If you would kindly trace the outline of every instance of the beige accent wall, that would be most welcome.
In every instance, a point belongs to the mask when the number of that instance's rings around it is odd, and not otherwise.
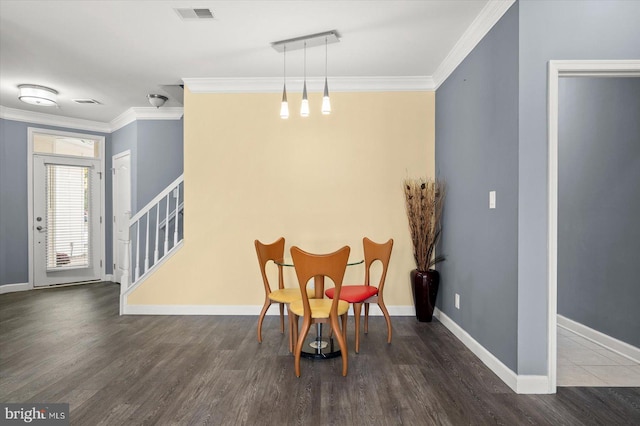
[[[279,118],[280,94],[194,94],[185,89],[184,129],[185,223],[183,248],[128,297],[128,304],[243,305],[262,305],[264,294],[253,241],[271,242],[281,236],[286,237],[286,251],[294,244],[310,252],[331,252],[346,244],[352,247],[351,259],[363,258],[362,237],[367,236],[375,241],[395,240],[384,296],[388,306],[413,305],[408,274],[414,267],[401,183],[405,177],[434,176],[434,126],[435,92],[333,93],[331,97],[333,112],[328,117],[320,114],[321,94],[310,94],[311,116],[299,118],[299,93],[289,93],[291,116],[286,120]],[[347,267],[345,283],[362,281],[364,266]],[[286,268],[286,286],[297,287],[293,268]]]

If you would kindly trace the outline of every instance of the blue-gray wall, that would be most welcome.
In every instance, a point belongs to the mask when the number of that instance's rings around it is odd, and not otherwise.
[[[559,1],[536,1],[520,1],[519,74],[519,96],[518,257],[518,374],[543,375],[547,373],[547,298],[546,293],[547,271],[547,210],[548,206],[547,177],[547,69],[549,60],[572,59],[640,59],[640,26],[637,21],[640,16],[640,1]]]
[[[141,120],[133,122],[112,133],[112,155],[131,150],[131,199],[132,215],[134,215],[172,182],[183,173],[183,119],[178,120]]]
[[[113,155],[131,148],[132,154],[132,208],[134,214],[170,183],[183,173],[183,120],[143,120],[134,122],[110,134],[0,119],[0,285],[23,283],[28,282],[27,159],[27,128],[32,127],[105,136],[105,262],[107,275],[112,273],[112,221],[107,219],[112,217],[112,176],[110,172]]]
[[[518,196],[517,190],[518,170],[518,5],[515,4],[439,88],[436,93],[436,175],[447,182],[447,194],[443,222],[443,236],[438,252],[448,259],[438,265],[442,279],[441,290],[437,304],[440,309],[512,370],[517,369],[517,218]],[[497,208],[489,210],[489,193],[493,189],[497,194]],[[454,293],[461,294],[460,310],[454,308]]]
[[[27,168],[28,128],[30,127],[105,136],[105,149],[108,154],[110,143],[110,134],[60,127],[49,126],[10,120],[0,119],[0,285],[24,283],[28,282],[29,277],[28,264],[28,205]],[[105,231],[108,237],[112,233],[110,222],[106,221]],[[110,264],[111,255],[108,251],[106,262]],[[107,206],[111,205],[109,200]],[[110,155],[106,154],[109,159]]]
[[[141,209],[178,177],[183,173],[184,152],[183,145],[183,119],[179,120],[162,120],[158,121],[144,120],[138,121],[137,170],[137,186],[136,211]]]
[[[640,251],[640,78],[561,78],[559,89],[559,201],[558,224],[558,313],[580,323],[640,348],[640,276],[638,272]]]

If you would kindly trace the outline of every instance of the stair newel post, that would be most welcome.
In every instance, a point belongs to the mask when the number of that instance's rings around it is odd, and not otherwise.
[[[165,227],[165,231],[164,250],[164,254],[162,255],[166,255],[169,249],[169,241],[168,237],[169,231],[169,211],[170,193],[168,193],[166,199],[166,206]]]
[[[125,250],[123,262],[123,270],[121,278],[121,290],[125,290],[129,287],[130,283],[130,261],[129,259],[131,254],[130,251],[130,241],[127,241],[123,244],[125,245]]]
[[[130,261],[131,257],[130,246],[130,224],[129,229],[128,236],[124,244],[124,252],[122,270],[123,270],[121,278],[121,293],[128,288],[131,283],[130,280]],[[127,224],[130,219],[130,212],[126,212]]]
[[[144,269],[143,273],[147,273],[145,272],[148,271],[149,267],[149,222],[150,220],[149,211],[145,214],[146,220],[146,235],[145,254],[144,265]]]
[[[140,233],[140,224],[139,219],[136,223],[136,253],[135,274],[135,281],[137,281],[140,275],[140,251],[139,247]]]
[[[179,214],[179,187],[180,189],[179,183],[175,190],[176,205],[175,212],[174,234],[174,248],[178,243],[178,236]]]
[[[159,252],[158,248],[159,242],[159,216],[160,204],[159,202],[156,206],[156,215],[155,240],[154,261],[154,265],[157,264],[159,256]]]

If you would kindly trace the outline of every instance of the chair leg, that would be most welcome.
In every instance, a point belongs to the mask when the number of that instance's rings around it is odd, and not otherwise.
[[[369,309],[369,303],[365,303],[364,306],[365,306],[364,321],[364,333],[367,334],[368,334],[368,327]]]
[[[289,305],[287,303],[287,313],[288,329],[289,346],[288,348],[290,353],[292,353],[294,344],[293,339],[293,323],[292,314],[289,309]]]
[[[348,365],[348,356],[346,340],[343,335],[343,333],[339,329],[338,320],[334,315],[330,319],[331,327],[334,331],[341,351],[342,363],[342,375],[345,376],[347,375]]]
[[[362,305],[362,303],[353,303],[354,314],[355,320],[355,352],[359,354],[359,347],[360,339],[359,335],[360,325],[360,316]]]
[[[305,339],[309,331],[311,324],[311,319],[305,317],[303,321],[302,329],[298,337],[296,344],[294,356],[295,356],[294,363],[296,377],[301,377],[300,365],[300,361],[302,348]]]
[[[285,333],[284,332],[284,305],[283,303],[279,303],[280,315],[280,322],[281,334]]]
[[[347,332],[346,334],[347,328],[347,313],[346,313],[342,315],[342,331],[343,337],[345,340],[346,342],[347,336]]]
[[[297,343],[298,337],[298,323],[299,323],[297,314],[291,313],[292,343],[292,348],[291,353],[294,354],[295,347]]]
[[[257,330],[258,342],[261,343],[262,341],[262,336],[261,334],[262,330],[262,326],[264,318],[268,309],[271,304],[271,300],[267,297],[265,300],[265,302],[259,317],[258,326]]]
[[[385,318],[387,325],[388,339],[388,343],[390,344],[391,343],[392,335],[392,330],[390,316],[383,301],[380,297],[377,302]]]

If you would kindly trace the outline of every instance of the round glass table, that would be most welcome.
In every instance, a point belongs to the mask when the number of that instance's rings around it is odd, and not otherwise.
[[[334,342],[332,337],[323,337],[323,323],[316,323],[316,336],[308,336],[302,349],[301,356],[310,359],[328,359],[337,357],[342,355],[339,347],[334,347]],[[324,298],[324,276],[320,275],[314,277],[314,298]],[[278,265],[288,267],[295,267],[292,259],[282,259],[274,262]],[[353,261],[349,261],[346,266],[354,266],[364,263],[363,259]]]

